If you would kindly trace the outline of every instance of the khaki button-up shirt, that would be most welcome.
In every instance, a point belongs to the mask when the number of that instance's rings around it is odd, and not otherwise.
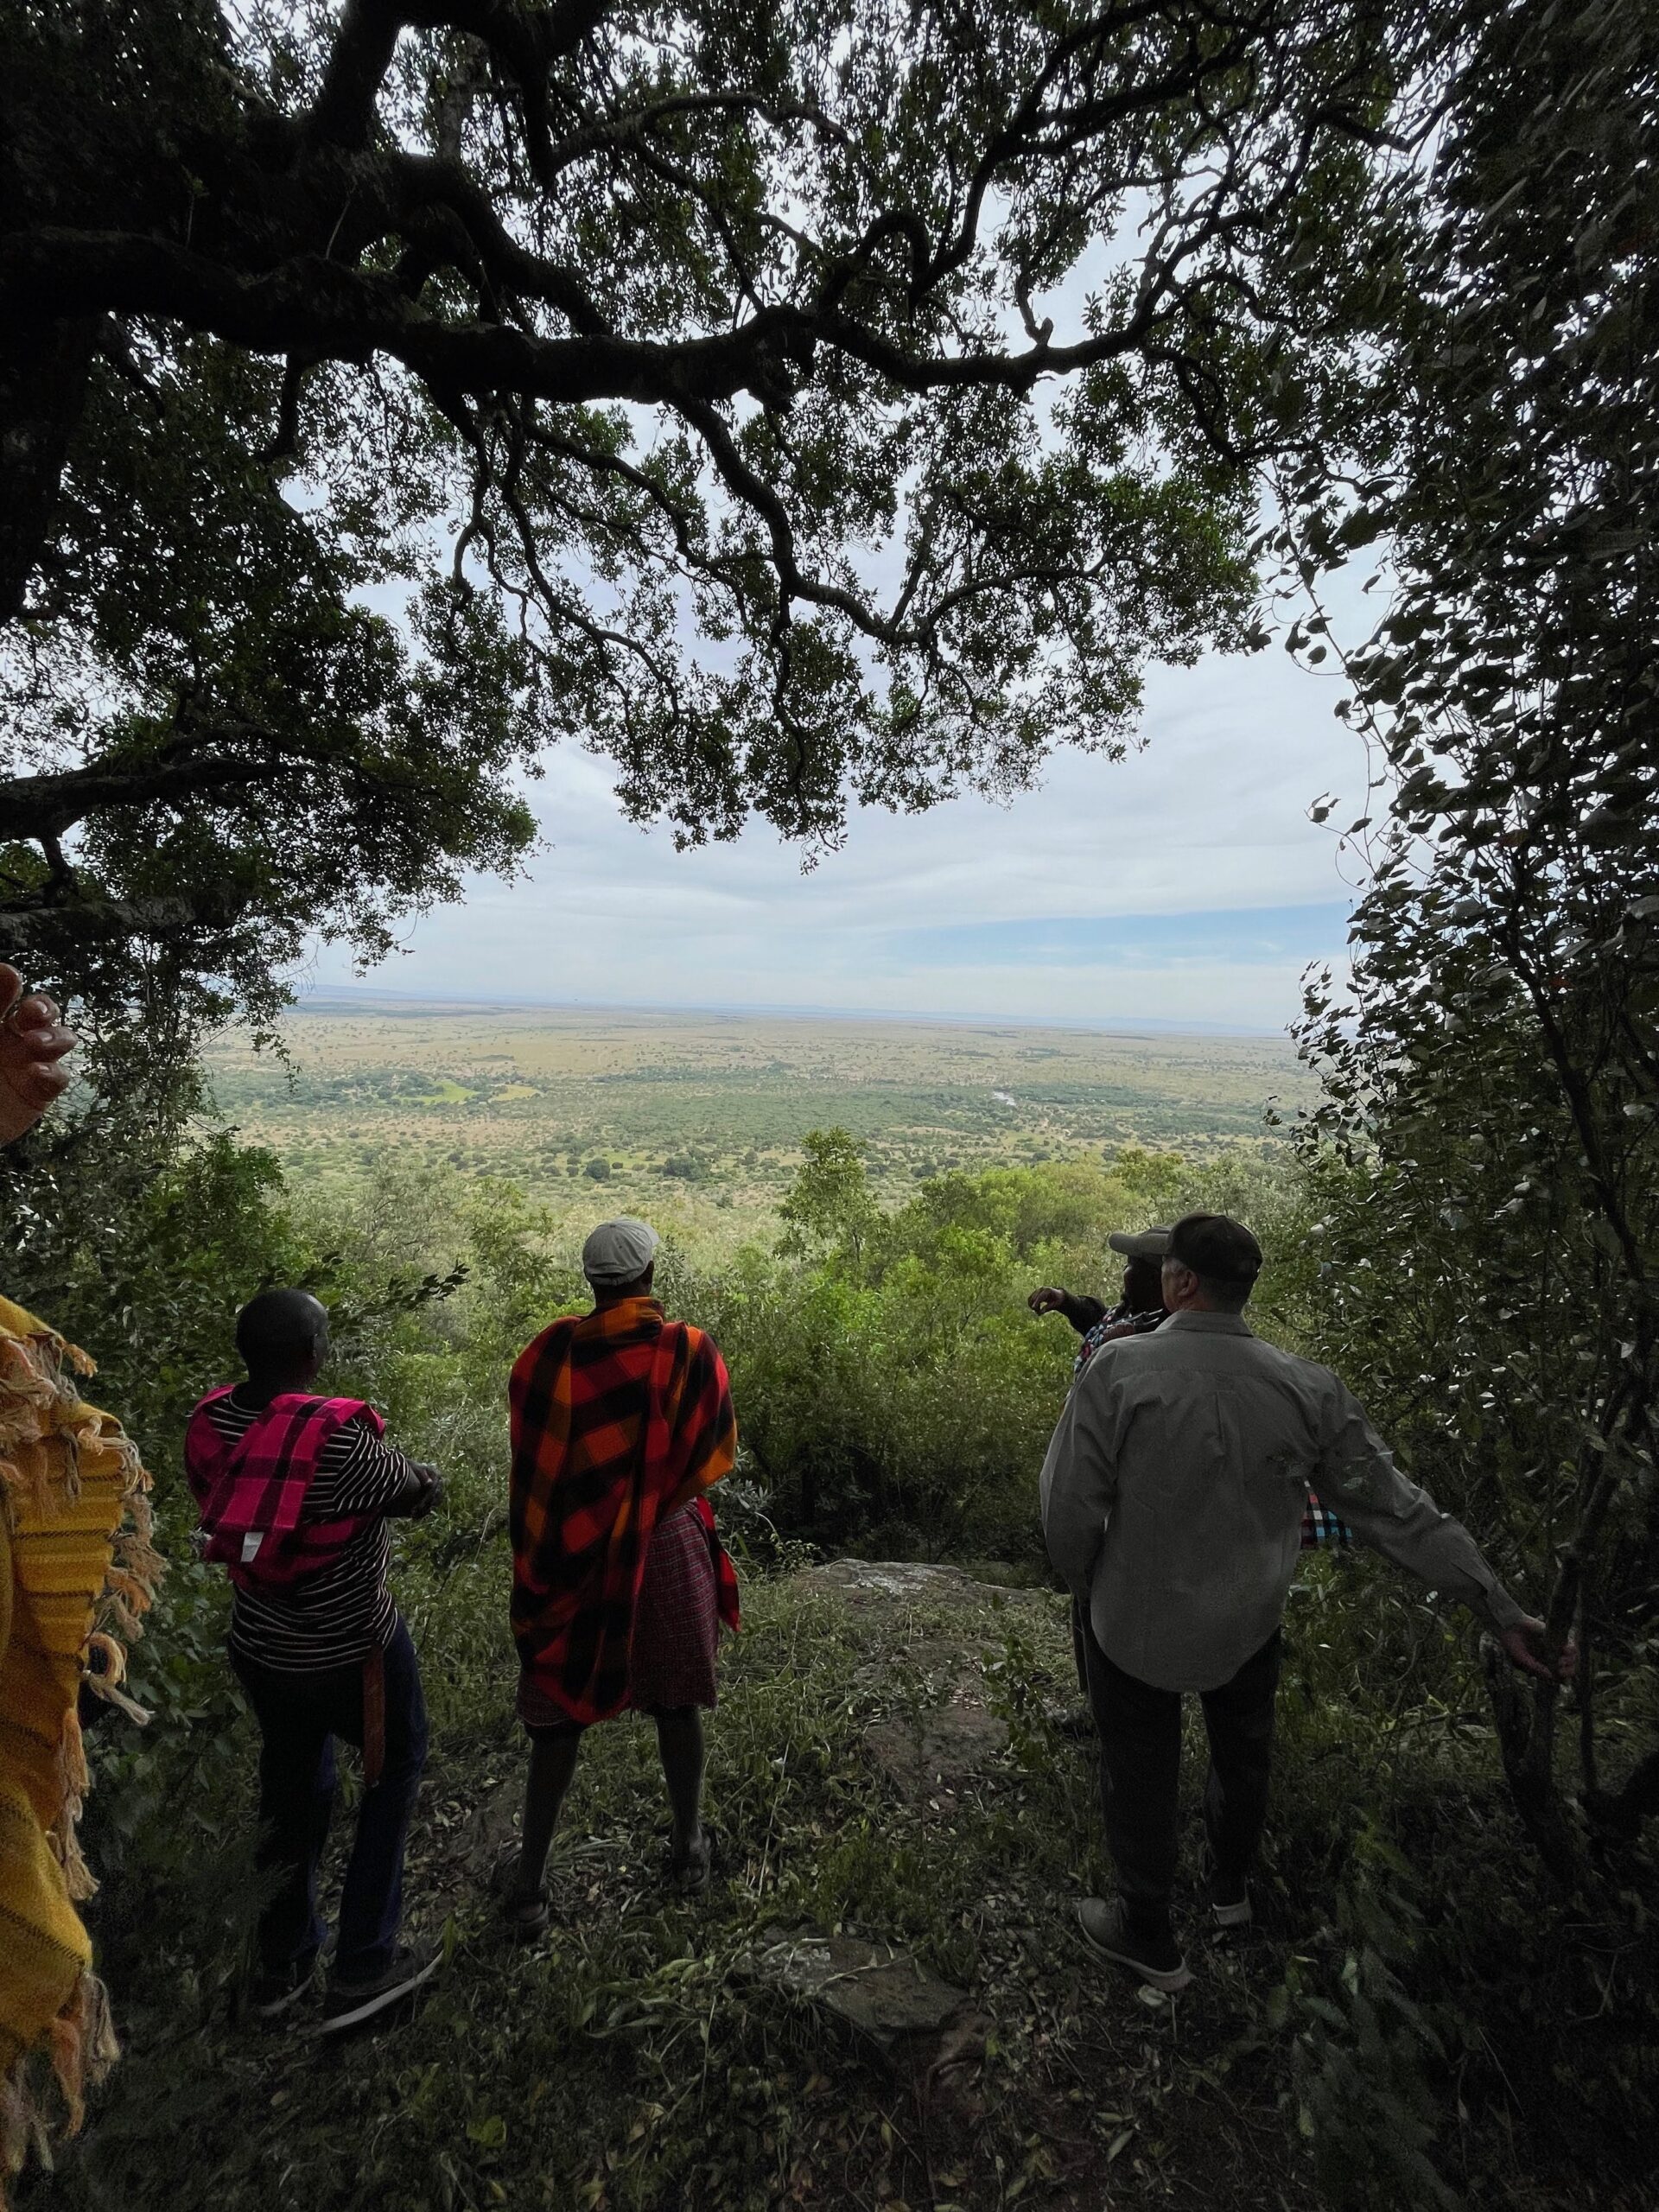
[[[1299,1560],[1301,1518],[1309,1486],[1368,1544],[1502,1630],[1524,1618],[1463,1527],[1402,1474],[1351,1393],[1331,1370],[1262,1342],[1239,1315],[1184,1310],[1154,1333],[1106,1344],[1077,1380],[1051,1443],[1041,1479],[1043,1526],[1051,1560],[1089,1611],[1099,1646],[1123,1670],[1155,1688],[1203,1691],[1224,1684],[1277,1629]]]

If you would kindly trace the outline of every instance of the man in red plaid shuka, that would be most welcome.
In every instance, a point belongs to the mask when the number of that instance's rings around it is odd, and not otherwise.
[[[715,1662],[719,1623],[738,1627],[737,1584],[704,1493],[734,1465],[736,1431],[725,1365],[709,1338],[684,1323],[669,1322],[652,1293],[658,1239],[649,1224],[626,1217],[596,1228],[583,1248],[583,1268],[596,1299],[590,1315],[557,1319],[522,1353],[511,1377],[512,1592],[511,1618],[522,1669],[517,1708],[532,1741],[520,1850],[500,1873],[506,1916],[515,1932],[532,1936],[546,1925],[545,1860],[586,1726],[632,1709],[653,1716],[673,1819],[670,1878],[687,1895],[707,1888],[710,1852],[700,1816],[704,1751],[701,1710],[715,1706]]]

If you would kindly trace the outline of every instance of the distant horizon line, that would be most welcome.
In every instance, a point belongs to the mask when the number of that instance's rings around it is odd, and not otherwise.
[[[1084,1018],[990,1013],[955,1013],[911,1009],[838,1007],[783,1002],[706,1001],[693,1004],[605,998],[549,998],[499,993],[475,999],[435,991],[403,991],[385,987],[332,983],[304,988],[296,993],[296,1007],[327,1012],[331,1000],[348,1010],[383,1002],[441,1012],[537,1011],[764,1016],[775,1019],[890,1022],[923,1022],[939,1027],[976,1027],[987,1025],[1106,1034],[1234,1038],[1289,1042],[1288,1024],[1276,1028],[1207,1021],[1179,1020],[1150,1016]]]

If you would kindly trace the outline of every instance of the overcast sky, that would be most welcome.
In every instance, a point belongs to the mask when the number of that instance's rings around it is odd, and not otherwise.
[[[1342,959],[1351,896],[1332,830],[1311,825],[1306,810],[1324,792],[1361,799],[1367,776],[1362,746],[1332,715],[1341,680],[1296,667],[1276,641],[1260,654],[1148,671],[1141,750],[1119,764],[1059,752],[1037,789],[1007,807],[969,798],[916,817],[856,813],[844,849],[803,874],[799,855],[760,824],[737,843],[681,855],[665,830],[641,831],[620,817],[607,763],[574,748],[555,755],[531,793],[543,845],[514,885],[474,878],[462,906],[438,909],[408,929],[405,950],[365,979],[365,988],[420,995],[657,1006],[738,1007],[976,1015],[1107,1025],[1127,1020],[1273,1032],[1300,1010],[1300,977],[1310,962]],[[1037,304],[1064,335],[1082,336],[1084,304],[1130,246],[1133,209],[1117,242],[1096,239],[1062,284]],[[1325,582],[1325,604],[1368,631],[1376,614],[1351,575]],[[310,977],[321,988],[352,982],[350,960],[324,948]],[[1334,813],[1338,826],[1364,809]]]
[[[1276,644],[1260,654],[1149,672],[1143,750],[1118,763],[1060,753],[1039,788],[1006,807],[967,798],[920,817],[855,816],[845,849],[804,875],[798,856],[761,825],[734,845],[676,855],[666,831],[641,831],[620,818],[606,762],[573,749],[556,754],[532,794],[544,839],[525,876],[512,886],[474,879],[463,906],[436,910],[409,928],[405,952],[373,973],[369,987],[422,995],[620,1004],[788,1007],[1014,1017],[1106,1024],[1133,1020],[1259,1030],[1280,1029],[1299,1008],[1298,979],[1308,962],[1341,955],[1349,896],[1332,833],[1307,822],[1308,804],[1327,789],[1357,798],[1365,782],[1360,747],[1332,715],[1338,679],[1297,669]],[[314,987],[351,981],[349,961],[326,949],[315,962]]]

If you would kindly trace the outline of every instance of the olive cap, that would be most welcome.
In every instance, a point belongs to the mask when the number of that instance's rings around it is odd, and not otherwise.
[[[1154,1225],[1141,1232],[1113,1232],[1109,1235],[1108,1243],[1110,1249],[1131,1259],[1160,1262],[1168,1251],[1171,1230],[1167,1225]]]

